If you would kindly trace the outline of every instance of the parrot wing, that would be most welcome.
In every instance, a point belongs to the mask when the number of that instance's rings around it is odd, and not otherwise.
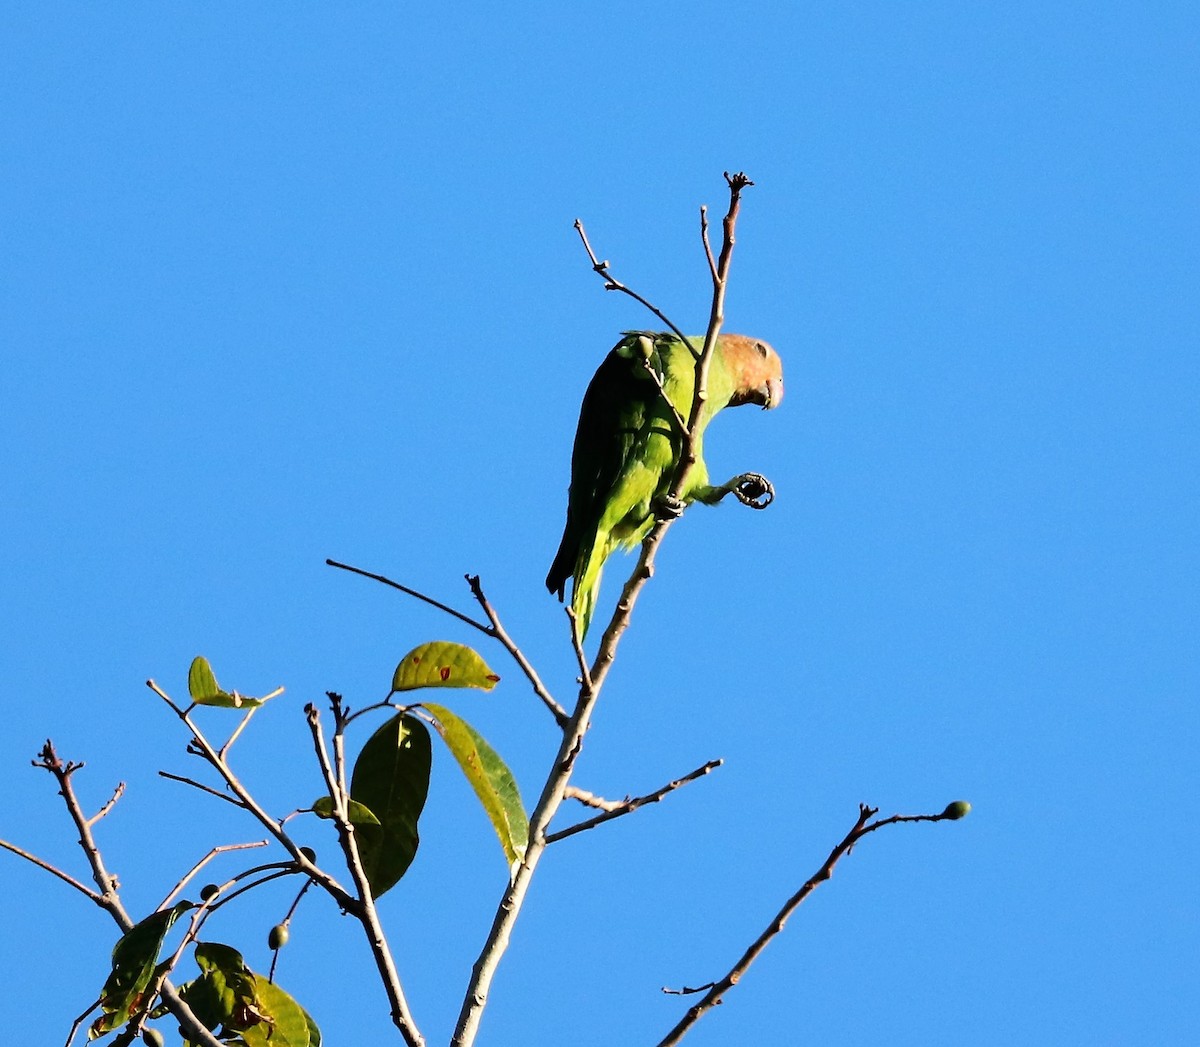
[[[598,538],[597,531],[613,493],[637,459],[645,437],[645,427],[660,394],[647,372],[636,343],[637,335],[628,335],[607,355],[589,384],[583,400],[573,449],[566,525],[560,546],[545,582],[549,591],[563,598],[566,583],[589,558]],[[657,365],[656,354],[650,357],[651,366]]]

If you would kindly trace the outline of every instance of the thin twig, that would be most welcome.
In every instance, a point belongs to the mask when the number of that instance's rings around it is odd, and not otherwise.
[[[123,795],[126,787],[126,782],[119,782],[112,796],[88,821],[88,825],[92,826],[104,818],[113,808]]]
[[[100,1006],[100,999],[97,999],[83,1012],[78,1016],[74,1020],[64,1045],[64,1047],[69,1047],[77,1034],[79,1028],[89,1015]]]
[[[234,743],[249,723],[255,712],[271,699],[283,693],[285,689],[281,686],[260,699],[260,705],[250,707],[224,744],[218,749],[218,753],[224,760]]]
[[[646,805],[659,802],[670,793],[688,783],[706,775],[724,763],[722,759],[715,759],[650,793],[643,796],[631,798],[592,818],[562,830],[547,835],[545,843],[550,844],[590,829],[604,823],[631,813]]]
[[[564,799],[574,800],[585,806],[602,811],[612,811],[622,807],[630,802],[631,798],[628,794],[623,800],[618,801],[608,800],[589,791],[569,784],[564,791]]]
[[[392,701],[389,695],[390,698],[356,709],[352,712],[347,708],[344,712],[343,721],[345,725],[348,725],[356,719],[361,716],[382,708],[390,708],[399,711],[403,711],[407,707],[403,705],[399,705]]]
[[[660,395],[660,403],[667,408],[679,434],[686,437],[687,431],[687,420],[675,405],[667,391],[663,378],[654,368],[649,355],[641,357],[644,370],[656,387]],[[683,342],[695,356],[695,349],[689,339]],[[643,334],[638,339],[650,341],[650,336]],[[651,344],[646,353],[653,353],[653,344]]]
[[[26,860],[57,877],[83,894],[92,901],[104,908],[104,899],[100,894],[80,882],[64,871],[54,866],[37,856],[7,841],[0,839],[0,847]]]
[[[719,279],[718,268],[712,250],[708,232],[707,205],[700,205],[700,230],[702,243],[709,268],[711,279],[715,282]]]
[[[703,992],[713,987],[715,983],[711,982],[702,985],[693,987],[687,986],[683,986],[677,989],[668,987],[663,987],[661,991],[665,994],[670,995],[691,995]]]
[[[552,696],[541,680],[537,672],[521,650],[510,637],[483,591],[479,576],[467,574],[465,577],[474,597],[487,617],[490,624],[489,635],[493,636],[509,652],[533,687],[535,693],[552,714],[560,728],[565,728],[569,718],[565,710]]]
[[[234,805],[239,808],[245,807],[238,799],[188,777],[161,770],[157,772],[159,776],[188,785]]]
[[[583,647],[583,643],[579,628],[578,618],[573,608],[568,605],[564,610],[570,622],[570,632],[572,645],[580,671],[580,683],[587,691],[592,689],[590,670]]]
[[[659,1042],[658,1047],[673,1047],[707,1011],[720,1004],[725,993],[740,980],[750,966],[764,950],[773,938],[781,932],[790,916],[820,884],[830,879],[839,860],[851,851],[855,844],[865,836],[885,826],[906,822],[932,822],[957,819],[962,816],[950,813],[950,808],[938,815],[895,815],[871,823],[879,809],[860,803],[859,815],[853,827],[834,848],[821,866],[784,905],[769,924],[723,977],[697,989],[672,990],[664,988],[664,992],[684,993],[707,990],[705,996],[690,1008],[676,1026]]]
[[[440,610],[466,624],[488,635],[495,635],[488,626],[421,592],[399,583],[384,576],[327,558],[326,565],[366,577],[403,592]]]
[[[656,306],[641,295],[613,277],[609,269],[609,262],[598,260],[589,242],[581,220],[576,219],[574,225],[592,264],[592,268],[605,282],[605,289],[625,294],[637,301],[656,316],[686,344],[690,344],[686,335]]]
[[[187,872],[157,907],[155,911],[165,909],[200,870],[218,855],[224,853],[239,850],[260,848],[268,845],[268,841],[264,840],[236,844],[222,845],[214,847]]]
[[[327,558],[326,563],[331,566],[372,579],[402,592],[430,605],[471,626],[500,643],[515,661],[532,686],[535,693],[551,713],[560,727],[565,727],[568,717],[566,711],[552,696],[523,652],[513,641],[500,621],[498,615],[484,594],[478,577],[469,574],[465,576],[474,597],[487,617],[489,625],[482,623],[417,590],[397,582],[383,575],[332,560]],[[359,710],[351,719],[367,710]]]

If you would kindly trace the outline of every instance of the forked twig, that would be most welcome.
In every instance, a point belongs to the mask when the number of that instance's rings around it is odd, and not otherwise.
[[[592,689],[590,670],[582,644],[582,639],[579,628],[578,618],[573,609],[568,604],[565,608],[565,613],[569,620],[572,645],[580,672],[579,682],[587,691]]]
[[[553,697],[519,646],[513,641],[500,621],[498,615],[483,592],[479,576],[467,574],[465,577],[473,596],[487,617],[489,625],[482,623],[415,589],[397,582],[385,576],[327,558],[327,565],[369,578],[395,589],[436,608],[498,641],[512,657],[531,684],[535,693],[554,717],[560,728],[564,728],[569,718],[565,710]]]
[[[104,908],[104,901],[102,896],[67,873],[34,854],[23,849],[5,840],[0,839],[0,847],[28,861],[34,865],[57,877],[84,895],[90,900]]]
[[[535,871],[546,846],[549,824],[561,805],[590,722],[591,714],[612,664],[620,637],[627,627],[638,592],[651,575],[655,552],[672,519],[658,519],[642,544],[641,555],[601,641],[596,658],[581,684],[575,707],[563,731],[563,739],[530,818],[529,844],[522,860],[513,867],[511,879],[497,907],[493,923],[472,971],[450,1047],[468,1047],[475,1041],[494,975],[507,946]],[[730,192],[730,206],[724,229],[725,237],[704,351],[697,364],[697,382],[688,429],[683,439],[684,451],[669,490],[675,502],[695,461],[695,424],[703,403],[707,358],[712,354],[722,317],[724,287],[727,279],[740,192],[750,181],[740,174],[726,177]],[[579,220],[575,224],[595,271],[605,280],[606,289],[623,291],[648,308],[689,345],[687,337],[652,304],[611,277],[607,263],[597,260]]]
[[[221,845],[214,847],[202,858],[179,880],[176,885],[157,907],[155,911],[161,910],[169,906],[199,871],[220,854],[239,850],[254,849],[267,846],[269,841],[264,840],[235,844]]]
[[[244,808],[243,804],[236,798],[190,778],[162,770],[157,771],[161,777],[188,785],[229,803],[239,808]]]
[[[124,907],[117,889],[117,880],[108,870],[91,830],[91,824],[84,814],[73,787],[72,776],[84,764],[71,761],[63,762],[58,756],[49,738],[32,764],[46,770],[55,778],[69,815],[80,834],[79,842],[87,858],[95,882],[100,889],[97,894],[84,887],[84,892],[106,911],[123,932],[130,931],[135,922]],[[189,1041],[203,1047],[222,1047],[221,1043],[196,1016],[169,980],[163,979],[160,995],[162,1002],[179,1022]],[[70,878],[51,868],[46,869],[71,882]],[[90,1013],[90,1007],[80,1019]]]
[[[546,836],[546,844],[553,843],[633,812],[646,805],[659,802],[670,793],[688,783],[706,775],[723,764],[723,760],[714,758],[686,775],[672,781],[651,793],[616,803],[597,816]]]
[[[126,783],[122,781],[117,786],[109,800],[88,820],[87,825],[92,826],[104,818],[113,808],[123,795],[126,787]]]
[[[907,822],[934,822],[961,818],[962,814],[954,811],[958,804],[951,804],[939,815],[897,815],[871,822],[879,810],[860,803],[859,815],[853,827],[833,849],[822,865],[783,906],[770,923],[722,978],[695,988],[663,989],[664,993],[681,994],[705,992],[704,997],[690,1008],[679,1022],[656,1047],[673,1047],[707,1011],[720,1004],[725,993],[737,983],[774,937],[781,933],[789,917],[820,884],[830,879],[839,860],[851,851],[856,843],[870,833],[889,825]]]
[[[405,593],[410,596],[440,610],[454,618],[488,635],[494,635],[488,626],[421,592],[397,582],[385,576],[327,558],[325,562],[329,566],[350,572],[376,581]]]
[[[605,289],[625,294],[641,304],[656,316],[686,344],[690,344],[685,334],[656,306],[640,294],[612,276],[607,259],[602,261],[597,258],[591,246],[581,220],[576,219],[574,225],[592,264],[592,269],[605,281]]]
[[[484,593],[479,575],[467,574],[465,578],[474,597],[487,617],[490,624],[489,634],[499,642],[516,662],[534,689],[535,693],[552,714],[560,728],[565,728],[569,718],[565,710],[553,697],[541,680],[539,675],[519,647],[511,638],[501,623],[497,614]]]

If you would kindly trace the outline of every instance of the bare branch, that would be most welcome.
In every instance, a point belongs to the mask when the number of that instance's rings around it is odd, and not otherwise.
[[[97,813],[88,820],[88,825],[92,826],[104,818],[113,808],[122,796],[126,787],[126,782],[119,782],[111,798],[99,809]]]
[[[580,669],[580,683],[587,691],[592,689],[590,670],[582,644],[582,638],[580,634],[578,619],[573,609],[569,605],[565,607],[565,612],[569,620],[572,646]]]
[[[545,843],[549,844],[595,827],[604,823],[631,813],[644,806],[661,801],[668,794],[686,784],[706,775],[724,763],[720,758],[710,761],[686,775],[670,782],[651,793],[614,804],[603,813],[585,821],[556,832],[547,835]]]
[[[361,716],[382,708],[388,708],[403,712],[408,706],[398,705],[389,698],[388,699],[368,705],[350,712],[347,708],[343,718],[344,725],[347,725],[356,719]]]
[[[576,219],[574,226],[592,263],[592,268],[605,282],[605,289],[622,293],[634,299],[655,315],[686,344],[690,344],[686,335],[656,306],[641,295],[613,277],[609,269],[609,262],[598,260],[589,242],[581,220]]]
[[[658,1047],[673,1047],[707,1011],[720,1004],[725,993],[737,983],[774,937],[781,933],[789,917],[820,884],[830,879],[837,864],[864,836],[888,825],[909,822],[934,822],[944,820],[957,820],[962,814],[952,812],[953,804],[939,815],[897,815],[871,822],[879,810],[860,803],[859,815],[853,827],[834,848],[821,866],[784,905],[765,929],[721,979],[696,989],[671,990],[664,987],[663,992],[678,994],[707,990],[705,996],[689,1009],[677,1025],[659,1042]]]
[[[384,576],[327,558],[326,564],[333,567],[371,579],[398,590],[440,610],[466,624],[488,635],[494,635],[491,629],[482,623],[417,590],[410,588]]]
[[[236,798],[204,784],[187,777],[161,770],[157,772],[159,776],[191,786],[224,801],[228,802],[237,807],[244,809],[244,805]]]
[[[620,808],[629,802],[631,798],[627,795],[624,800],[618,801],[607,800],[591,792],[569,784],[564,791],[564,799],[570,799],[592,808],[607,812]]]
[[[509,652],[533,687],[535,693],[552,714],[560,728],[565,728],[569,718],[565,710],[553,697],[543,683],[535,669],[501,624],[497,614],[484,593],[479,576],[467,574],[465,577],[474,597],[487,617],[491,628],[486,631],[497,640]]]
[[[250,707],[242,718],[237,726],[226,741],[217,752],[221,758],[225,759],[229,751],[237,739],[248,724],[255,713],[262,705]],[[260,700],[262,704],[284,692],[283,686],[278,688]]]
[[[157,907],[155,911],[165,909],[177,897],[196,874],[213,859],[220,854],[237,850],[254,849],[267,846],[269,841],[263,840],[236,844],[220,845],[213,848],[188,871]]]
[[[0,847],[26,860],[57,877],[86,896],[90,900],[103,907],[105,902],[101,895],[74,878],[64,871],[54,866],[35,855],[7,841],[0,839]]]
[[[709,269],[711,278],[715,283],[719,278],[717,264],[714,258],[709,237],[706,205],[700,205],[700,225],[701,239]]]
[[[550,693],[525,655],[511,638],[501,623],[496,612],[484,594],[478,576],[469,574],[465,576],[474,597],[487,617],[489,624],[484,624],[420,592],[379,574],[332,560],[327,558],[326,563],[331,566],[378,581],[433,606],[496,640],[509,652],[533,687],[535,693],[552,714],[560,727],[564,727],[568,719],[567,713]]]
[[[670,995],[691,995],[703,992],[713,987],[715,983],[711,982],[695,987],[683,986],[677,989],[668,987],[663,987],[661,991],[665,994]]]

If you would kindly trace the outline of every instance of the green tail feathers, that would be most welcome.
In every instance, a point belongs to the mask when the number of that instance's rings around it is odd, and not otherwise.
[[[576,617],[581,641],[586,637],[594,611],[606,554],[596,556],[593,548],[589,553],[587,563],[575,574],[573,582],[572,607]]]

